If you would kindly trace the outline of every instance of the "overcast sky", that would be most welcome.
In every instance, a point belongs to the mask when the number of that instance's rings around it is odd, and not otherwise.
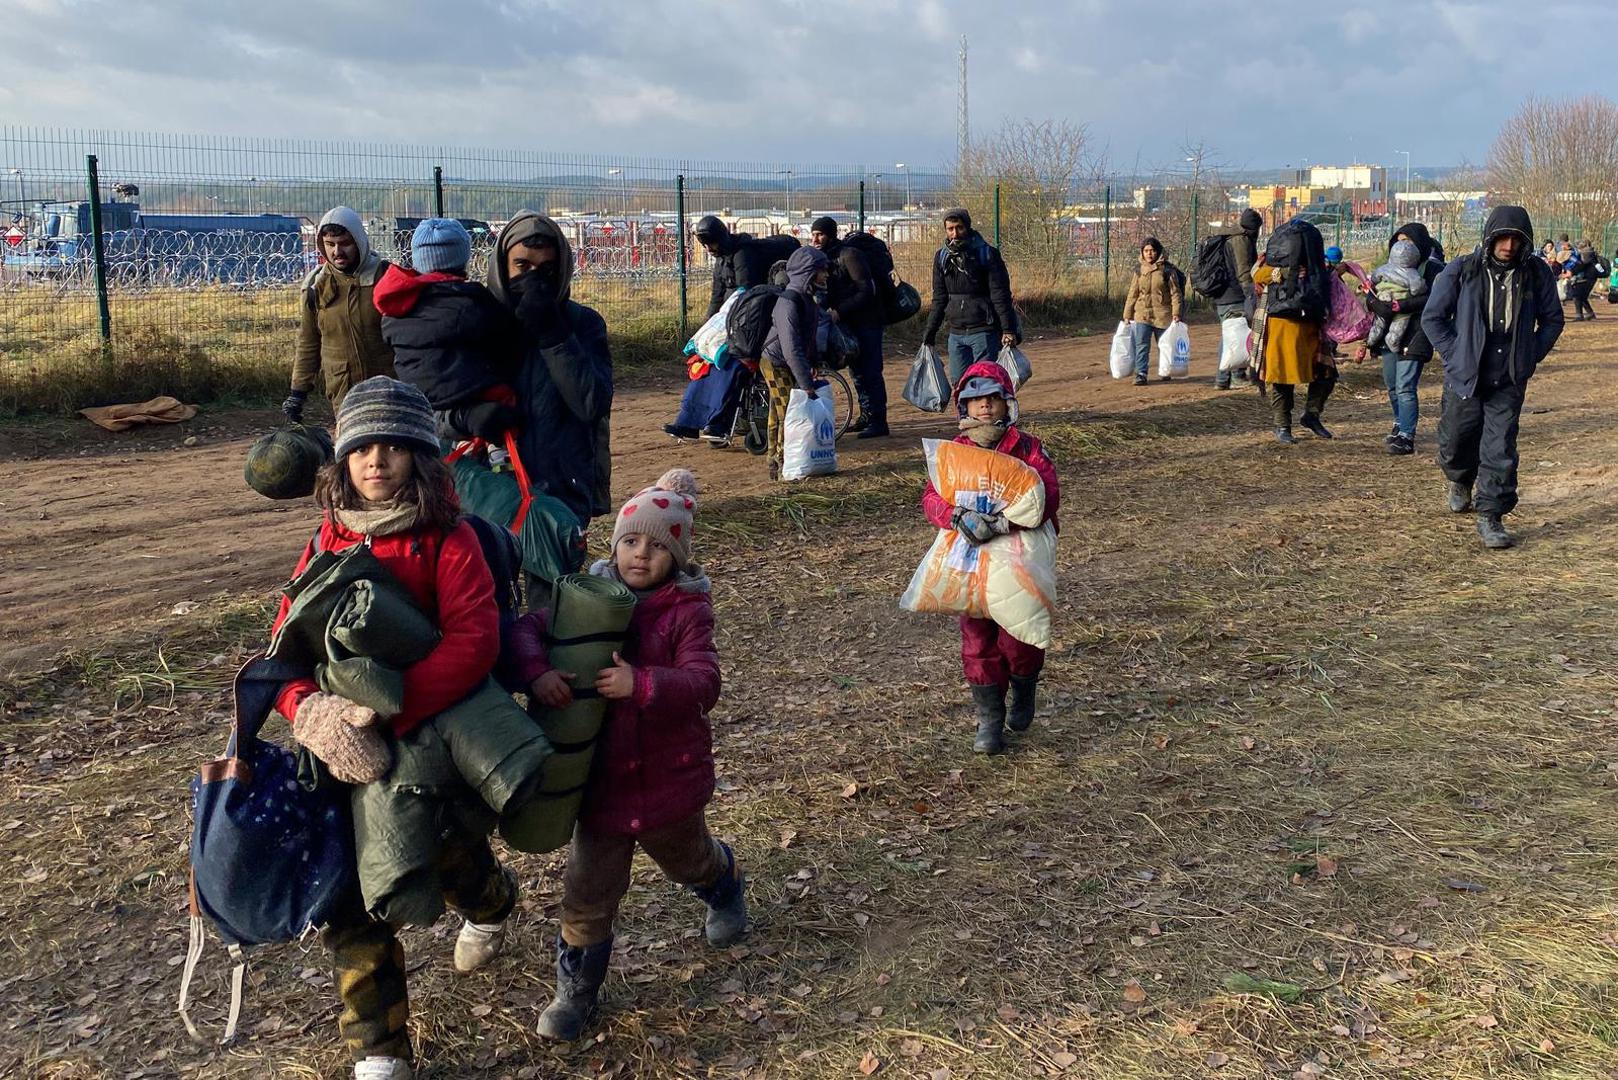
[[[1353,0],[1273,6],[1156,0],[985,3],[980,0],[502,0],[283,0],[243,3],[208,0],[3,0],[0,123],[266,136],[323,137],[719,160],[938,164],[955,155],[957,38],[970,36],[971,125],[981,135],[1009,117],[1056,117],[1086,124],[1116,172],[1178,164],[1183,143],[1203,140],[1232,169],[1355,159],[1394,163],[1409,149],[1417,166],[1481,161],[1499,125],[1528,93],[1602,92],[1605,53],[1618,22],[1610,6],[1521,0]]]

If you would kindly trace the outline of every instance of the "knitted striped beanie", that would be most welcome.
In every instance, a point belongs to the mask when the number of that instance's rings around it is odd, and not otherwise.
[[[405,445],[436,455],[439,447],[433,410],[424,393],[414,386],[380,374],[355,385],[344,398],[337,415],[335,455],[339,461],[352,451],[367,445],[378,443]]]

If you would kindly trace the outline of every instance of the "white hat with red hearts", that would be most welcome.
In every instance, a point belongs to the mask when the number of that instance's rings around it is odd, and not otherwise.
[[[679,570],[688,572],[691,562],[691,542],[698,491],[695,474],[684,468],[675,468],[667,471],[654,485],[643,490],[625,503],[616,516],[610,547],[614,552],[622,536],[634,534],[645,535],[662,543],[671,553]]]

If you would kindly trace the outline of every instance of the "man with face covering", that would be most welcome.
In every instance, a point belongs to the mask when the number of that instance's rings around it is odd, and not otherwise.
[[[972,363],[994,359],[1000,347],[1018,344],[1022,340],[1021,325],[1014,307],[1009,276],[1001,254],[972,227],[970,214],[964,207],[948,210],[944,217],[946,242],[936,254],[933,270],[932,303],[923,343],[934,347],[939,330],[948,322],[948,371],[952,386]]]
[[[293,423],[301,423],[306,400],[320,375],[334,414],[351,387],[376,375],[395,375],[393,352],[382,338],[381,317],[373,302],[374,288],[390,264],[373,253],[358,212],[342,205],[328,211],[321,219],[316,237],[323,263],[303,281],[299,335],[291,377],[291,390],[281,409]]]
[[[819,365],[817,334],[829,277],[829,261],[824,253],[814,247],[799,247],[786,262],[787,283],[784,292],[775,300],[770,328],[766,336],[759,370],[768,387],[769,405],[767,444],[771,480],[778,479],[783,459],[783,425],[792,389],[803,389],[812,398],[817,395],[813,373]]]
[[[1518,430],[1526,385],[1563,330],[1564,317],[1553,270],[1532,255],[1533,229],[1529,213],[1520,206],[1499,206],[1489,214],[1479,249],[1450,263],[1434,281],[1421,320],[1422,329],[1442,360],[1445,378],[1438,437],[1438,461],[1448,480],[1448,507],[1454,513],[1476,512],[1478,533],[1486,549],[1509,548],[1514,542],[1500,520],[1517,504]]]
[[[554,221],[531,210],[519,211],[500,232],[487,271],[486,286],[516,317],[520,351],[514,383],[520,417],[519,453],[535,488],[569,506],[582,527],[592,517],[611,512],[609,418],[613,395],[612,367],[605,321],[598,312],[569,298],[574,264],[569,242]],[[451,418],[451,425],[463,433],[470,429]]]

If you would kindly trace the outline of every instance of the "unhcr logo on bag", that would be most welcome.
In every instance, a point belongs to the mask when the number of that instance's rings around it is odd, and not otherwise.
[[[836,436],[835,425],[830,417],[823,415],[816,425],[815,436],[818,442],[825,444],[831,444],[835,442]]]

